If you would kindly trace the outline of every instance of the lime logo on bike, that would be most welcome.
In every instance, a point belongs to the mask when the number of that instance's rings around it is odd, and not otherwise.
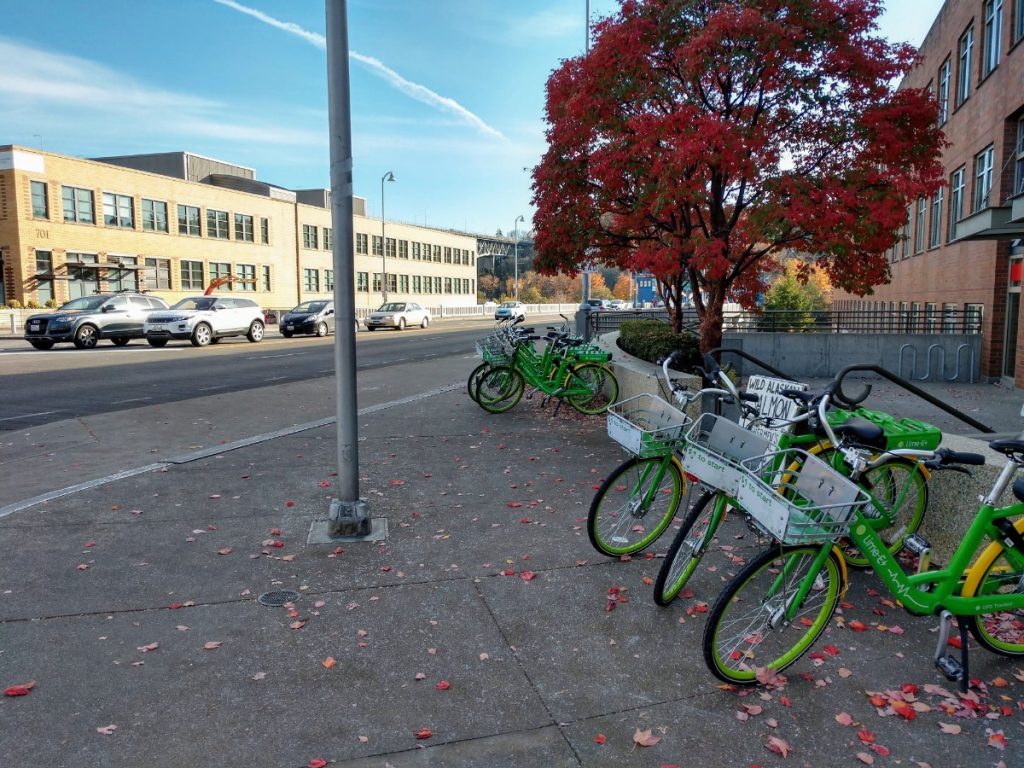
[[[864,535],[866,532],[866,526],[862,525],[858,525],[855,530],[856,530],[857,535]]]

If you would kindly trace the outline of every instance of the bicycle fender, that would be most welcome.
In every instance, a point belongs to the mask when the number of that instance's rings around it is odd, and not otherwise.
[[[965,581],[958,594],[969,596],[975,594],[984,574],[998,556],[1006,547],[1001,541],[993,541],[986,548],[967,572]],[[1015,521],[1014,526],[1018,532],[1024,534],[1024,517]]]
[[[835,554],[839,563],[840,577],[840,591],[838,597],[839,600],[843,600],[849,584],[848,577],[848,568],[841,549],[837,546],[833,545],[832,550]]]

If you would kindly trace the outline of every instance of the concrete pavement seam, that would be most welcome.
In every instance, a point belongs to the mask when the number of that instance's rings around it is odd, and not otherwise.
[[[112,482],[147,472],[162,469],[168,466],[184,464],[218,455],[271,440],[330,425],[336,423],[336,417],[328,417],[322,419],[253,436],[199,451],[170,458],[163,462],[128,469],[109,475],[56,490],[0,507],[0,519],[33,506]],[[363,416],[449,392],[462,386],[461,382],[433,389],[404,398],[357,410],[357,416]]]

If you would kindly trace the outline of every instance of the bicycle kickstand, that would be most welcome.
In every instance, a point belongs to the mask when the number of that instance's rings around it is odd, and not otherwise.
[[[940,615],[939,635],[935,655],[935,665],[945,676],[949,681],[958,681],[961,692],[966,693],[970,683],[968,654],[969,644],[969,636],[966,622],[959,618],[957,620],[960,638],[960,659],[958,660],[947,652],[953,616],[948,610],[943,610]]]

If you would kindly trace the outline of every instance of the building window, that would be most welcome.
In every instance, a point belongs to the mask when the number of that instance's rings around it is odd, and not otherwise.
[[[369,274],[366,272],[356,272],[356,292],[369,292]]]
[[[65,222],[86,223],[95,224],[94,207],[94,199],[92,190],[63,186],[62,191],[63,215]]]
[[[379,256],[383,254],[383,239],[379,236],[372,236],[372,255]]]
[[[388,291],[393,293],[397,291],[397,275],[392,272],[388,272],[387,277]]]
[[[965,178],[965,168],[961,167],[952,174],[950,183],[951,193],[950,203],[948,240],[953,242],[957,237],[957,223],[963,218],[964,210]]]
[[[145,284],[147,289],[170,290],[170,259],[146,258],[144,262],[146,268],[145,273]]]
[[[328,227],[323,227],[323,248],[326,252],[332,250],[333,240],[333,234],[332,229]]]
[[[911,249],[911,223],[913,212],[913,204],[907,207],[906,217],[901,235],[901,256],[904,260],[910,255]]]
[[[180,262],[181,290],[201,290],[204,288],[203,279],[203,263],[199,261],[183,260]]]
[[[261,265],[261,290],[267,293],[271,292],[271,267],[268,265]]]
[[[368,254],[368,236],[363,233],[356,233],[356,254]]]
[[[973,211],[976,212],[989,207],[989,200],[993,182],[994,146],[990,146],[975,157],[975,169]]]
[[[146,199],[142,199],[141,204],[143,223],[143,229],[147,231],[168,232],[168,211],[166,202],[152,200]]]
[[[442,292],[442,278],[439,276],[433,278],[434,284],[434,293],[439,294]]]
[[[409,275],[399,275],[399,292],[406,294],[409,293]]]
[[[324,290],[329,292],[334,290],[334,274],[333,270],[329,269],[324,269]]]
[[[257,290],[255,273],[256,271],[255,265],[249,264],[238,264],[236,267],[236,277],[239,283],[237,290],[244,292],[254,292]]]
[[[45,182],[35,181],[31,181],[31,190],[32,212],[33,218],[38,219],[49,219],[47,184]]]
[[[134,221],[133,198],[130,196],[111,193],[103,193],[103,203],[104,225],[111,227],[134,228]]]
[[[1014,28],[1014,42],[1018,41],[1024,37],[1024,0],[1016,0]]]
[[[433,261],[436,263],[440,263],[442,259],[442,247],[436,244],[433,248]]]
[[[925,247],[925,233],[927,205],[925,198],[922,197],[917,200],[917,211],[915,225],[915,254],[923,253]]]
[[[452,264],[452,247],[444,247],[444,263]]]
[[[37,296],[39,303],[44,303],[54,298],[54,286],[52,268],[52,252],[35,250],[35,269],[36,273],[35,278]]]
[[[929,334],[936,333],[936,316],[937,304],[933,302],[925,303],[924,314],[924,332]]]
[[[983,315],[984,304],[975,303],[967,303],[964,309],[964,332],[968,334],[980,334],[982,329]]]
[[[385,249],[386,257],[391,258],[396,258],[396,240],[393,238],[386,238],[385,243]]]
[[[318,293],[320,292],[319,281],[319,269],[303,269],[304,279],[303,285],[306,292]]]
[[[421,260],[422,258],[421,243],[417,242],[412,242],[412,260]]]
[[[1001,52],[1001,24],[1003,5],[1003,0],[985,0],[984,7],[983,76],[987,76],[998,66]]]
[[[971,82],[971,73],[973,50],[973,26],[967,29],[959,41],[958,48],[958,66],[957,79],[956,102],[957,108],[966,101],[970,94]]]
[[[237,240],[247,242],[254,242],[254,228],[253,230],[254,220],[252,215],[234,214],[235,238]]]
[[[107,256],[108,263],[116,264],[123,268],[110,268],[107,273],[107,283],[109,291],[138,291],[138,273],[134,268],[138,262],[137,257],[121,256]]]
[[[269,219],[265,217],[260,217],[261,244],[269,245]]]
[[[207,233],[209,237],[219,239],[228,239],[229,235],[228,212],[211,209],[207,209]]]
[[[422,278],[418,275],[414,275],[412,278],[412,293],[417,294],[422,293]]]
[[[303,224],[302,227],[303,247],[307,249],[318,249],[318,229],[316,225],[307,225]]]
[[[939,246],[941,242],[942,211],[943,205],[944,192],[943,188],[939,188],[933,197],[931,211],[930,229],[929,248],[935,248]]]
[[[178,226],[179,234],[197,237],[201,235],[201,222],[200,209],[195,206],[179,205],[177,206]]]
[[[381,279],[381,273],[373,273],[373,292],[380,292],[382,284]]]
[[[1024,118],[1020,118],[1017,124],[1016,159],[1016,164],[1014,188],[1014,194],[1020,194],[1024,193]],[[1020,0],[1021,6],[1024,6],[1024,0]]]
[[[409,259],[409,241],[404,240],[400,240],[398,243],[398,258],[403,259]]]
[[[948,56],[939,69],[938,82],[938,90],[937,95],[939,111],[938,116],[938,124],[941,126],[947,122],[949,113],[949,102],[951,79],[951,61]]]
[[[226,262],[210,262],[209,267],[209,273],[211,285],[216,280],[220,278],[229,278],[231,274],[230,264]],[[227,283],[229,290],[233,290],[233,286],[231,283]]]

